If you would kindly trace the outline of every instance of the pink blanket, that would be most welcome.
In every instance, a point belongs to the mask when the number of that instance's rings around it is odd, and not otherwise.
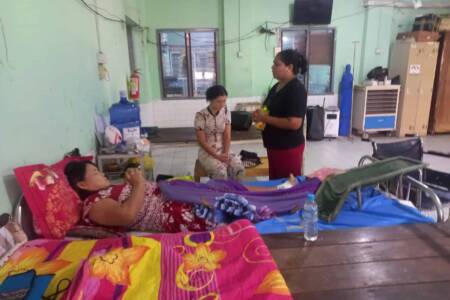
[[[59,298],[70,299],[227,299],[291,299],[290,292],[267,247],[253,225],[244,219],[210,232],[182,234],[158,234],[141,237],[131,237],[84,241],[38,240],[29,242],[20,248],[6,263],[0,271],[0,284],[8,276],[34,269],[38,275],[55,274],[44,296],[59,294]]]

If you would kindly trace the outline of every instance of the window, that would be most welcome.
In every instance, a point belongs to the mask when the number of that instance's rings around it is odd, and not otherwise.
[[[162,91],[163,99],[203,98],[207,88],[217,83],[217,52],[216,50],[217,30],[198,30],[160,30],[159,35]]]
[[[305,28],[302,27],[298,28],[290,28],[281,30],[281,49],[295,49],[307,58],[309,65],[309,71],[306,78],[302,79],[307,82],[308,94],[327,94],[333,92],[334,59],[335,39],[335,29],[319,27]]]

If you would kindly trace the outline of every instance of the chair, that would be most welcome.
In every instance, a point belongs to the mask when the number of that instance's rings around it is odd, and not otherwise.
[[[422,161],[424,152],[423,149],[423,143],[421,138],[414,138],[395,142],[387,143],[377,143],[374,141],[372,141],[373,152],[372,156],[378,159],[383,159],[397,156],[401,156],[410,158],[415,160]]]
[[[450,174],[437,171],[431,169],[425,168],[401,177],[395,182],[395,188],[393,189],[388,186],[384,187],[385,191],[393,192],[397,197],[415,201],[418,208],[422,209],[422,197],[425,196],[426,203],[431,205],[434,201],[434,195],[427,193],[422,189],[418,188],[419,184],[425,186],[433,192],[439,199],[439,201],[450,202]],[[422,161],[424,154],[435,155],[449,158],[448,154],[435,151],[424,151],[423,140],[419,137],[410,139],[387,143],[377,143],[372,140],[372,145],[373,151],[372,156],[363,156],[360,160],[359,165],[363,165],[366,160],[381,160],[392,157],[401,156],[417,160]],[[407,187],[403,187],[404,179],[408,183]],[[406,197],[403,196],[406,191]]]
[[[198,159],[197,159],[195,163],[194,172],[194,181],[196,182],[200,182],[201,177],[207,177],[207,174],[205,170]]]

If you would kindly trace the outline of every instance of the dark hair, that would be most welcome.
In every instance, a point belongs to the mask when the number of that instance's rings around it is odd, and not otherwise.
[[[90,195],[93,193],[93,192],[82,189],[78,187],[78,183],[85,180],[85,177],[87,165],[91,165],[96,166],[93,162],[86,160],[80,161],[73,161],[67,164],[64,170],[65,175],[71,187],[75,190],[82,200],[86,199]]]
[[[206,100],[208,101],[212,101],[218,97],[221,96],[228,96],[228,93],[224,86],[220,85],[216,85],[209,87],[206,91]]]
[[[292,49],[281,50],[277,55],[277,57],[286,65],[293,65],[293,72],[296,76],[299,72],[302,76],[303,75],[307,72],[308,68],[308,63],[304,56],[297,51]]]

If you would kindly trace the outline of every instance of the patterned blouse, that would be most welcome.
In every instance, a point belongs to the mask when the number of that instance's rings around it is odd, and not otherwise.
[[[127,228],[116,228],[117,230],[121,229],[123,230],[128,229],[141,231],[160,232],[203,231],[212,229],[215,225],[206,220],[200,218],[195,215],[193,204],[185,203],[181,203],[165,200],[162,195],[159,188],[156,183],[147,182],[145,188],[145,193],[143,206],[139,212],[133,224]],[[113,185],[106,189],[96,192],[83,201],[82,218],[83,222],[90,225],[98,225],[89,218],[89,212],[94,204],[106,198],[110,198],[122,203],[128,199],[133,187],[129,184],[124,184],[120,185]]]
[[[222,151],[223,145],[223,136],[226,126],[231,124],[231,114],[225,105],[220,111],[215,114],[208,107],[196,113],[195,117],[194,126],[196,130],[201,130],[205,132],[206,140],[207,144],[209,145],[218,152]],[[200,146],[199,154],[199,158],[203,154],[207,154]]]

